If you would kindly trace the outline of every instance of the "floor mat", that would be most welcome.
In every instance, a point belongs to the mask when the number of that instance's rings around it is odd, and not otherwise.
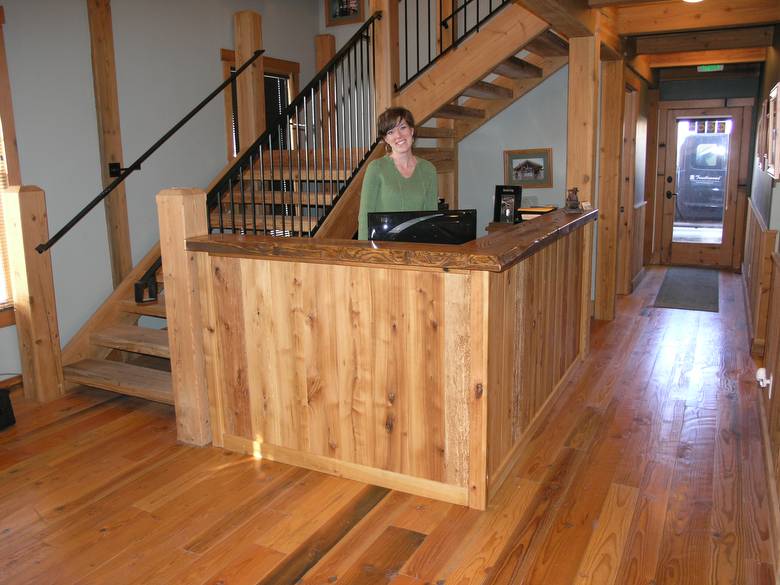
[[[661,287],[655,299],[654,306],[657,307],[718,312],[719,308],[719,272],[713,269],[682,267],[669,267]]]

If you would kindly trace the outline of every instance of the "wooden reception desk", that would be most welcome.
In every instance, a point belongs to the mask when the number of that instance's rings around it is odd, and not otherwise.
[[[529,429],[587,349],[592,230],[597,211],[570,214],[558,211],[460,246],[453,246],[221,235],[190,238],[185,245],[197,262],[213,443],[224,448],[447,501],[483,509],[521,454]]]

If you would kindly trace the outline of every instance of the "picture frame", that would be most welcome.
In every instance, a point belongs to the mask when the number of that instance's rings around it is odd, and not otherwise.
[[[324,8],[326,19],[326,26],[329,27],[350,24],[361,23],[365,20],[364,9],[364,0],[324,0]]]
[[[524,188],[551,188],[553,184],[552,148],[534,148],[536,149],[504,150],[504,183],[508,185],[520,185]]]

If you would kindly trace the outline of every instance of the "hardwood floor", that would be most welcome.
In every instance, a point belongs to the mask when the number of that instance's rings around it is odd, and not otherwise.
[[[213,449],[177,445],[171,407],[85,389],[45,406],[14,399],[18,425],[0,433],[0,582],[15,584],[349,584],[436,585],[701,584],[768,585],[775,582],[770,539],[769,512],[753,361],[749,355],[740,276],[721,274],[720,314],[651,308],[664,271],[652,268],[633,296],[621,298],[616,321],[594,324],[591,353],[552,411],[550,423],[531,438],[529,450],[486,513]]]

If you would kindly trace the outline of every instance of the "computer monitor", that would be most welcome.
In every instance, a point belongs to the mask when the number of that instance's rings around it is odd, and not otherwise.
[[[368,213],[368,240],[448,244],[461,244],[476,239],[476,209],[464,210],[379,212]]]

